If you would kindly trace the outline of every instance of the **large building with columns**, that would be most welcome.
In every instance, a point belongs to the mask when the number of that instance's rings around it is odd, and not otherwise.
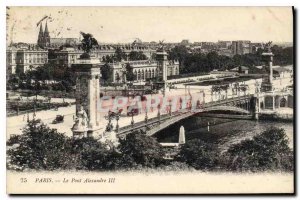
[[[141,47],[129,45],[114,45],[116,46],[108,45],[98,45],[98,46],[92,49],[90,54],[101,61],[103,61],[106,56],[112,56],[115,54],[116,48],[120,48],[127,56],[133,51],[141,51],[150,60],[154,52],[155,51],[147,47],[141,46]],[[52,50],[51,55],[52,53],[51,58],[49,56],[49,62],[59,65],[64,66],[71,67],[72,64],[76,63],[76,61],[81,57],[79,56],[83,54],[83,50],[79,47],[63,47],[63,48]]]
[[[124,73],[126,69],[126,65],[128,64],[132,67],[135,79],[134,81],[146,81],[147,79],[151,79],[157,77],[158,77],[158,65],[157,61],[147,60],[140,60],[136,61],[124,61],[115,63],[111,63],[109,64],[112,69],[112,72],[113,82],[122,82],[126,81],[124,75]],[[177,61],[168,61],[166,62],[167,68],[167,76],[179,75],[179,62]]]

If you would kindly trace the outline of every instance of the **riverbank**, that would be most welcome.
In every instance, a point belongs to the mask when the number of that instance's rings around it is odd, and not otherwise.
[[[262,120],[268,120],[283,121],[292,122],[294,120],[293,109],[291,108],[279,108],[274,111],[272,110],[262,110],[259,115],[259,119]]]

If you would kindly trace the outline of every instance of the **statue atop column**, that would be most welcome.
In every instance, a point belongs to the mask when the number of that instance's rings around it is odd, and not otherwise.
[[[271,49],[272,41],[270,41],[265,44],[264,45],[264,52],[271,53]]]
[[[75,93],[76,107],[76,119],[72,128],[73,133],[73,137],[77,138],[88,137],[97,137],[101,134],[100,119],[100,114],[98,110],[99,106],[100,92],[100,85],[99,81],[101,64],[99,58],[91,55],[91,52],[98,44],[97,40],[89,33],[79,32],[83,37],[81,47],[84,52],[76,62],[71,65],[71,67],[76,77],[76,89]]]
[[[80,57],[81,58],[90,58],[90,54],[91,50],[94,46],[98,45],[98,44],[97,40],[93,37],[93,35],[89,33],[80,32],[80,33],[83,37],[82,41],[81,39],[82,47],[82,48],[84,52]]]
[[[164,48],[165,44],[164,46],[164,40],[160,40],[159,43],[159,45],[158,50],[162,52],[164,52]]]

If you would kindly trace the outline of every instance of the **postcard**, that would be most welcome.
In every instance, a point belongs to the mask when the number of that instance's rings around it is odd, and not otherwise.
[[[6,64],[6,144],[7,194],[294,194],[295,143],[294,108],[294,54],[293,29],[294,7],[33,7],[9,6],[6,10],[7,21]]]

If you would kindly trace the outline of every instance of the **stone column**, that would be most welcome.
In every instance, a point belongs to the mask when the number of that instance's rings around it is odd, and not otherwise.
[[[99,94],[100,94],[99,78],[100,70],[99,68],[92,68],[88,86],[88,92],[89,90],[88,96],[89,100],[88,104],[89,120],[89,127],[92,128],[94,127],[92,126],[96,126],[100,123],[98,121],[99,119],[98,114],[98,110],[97,106],[99,102],[100,98]]]
[[[72,129],[73,133],[73,136],[85,136],[90,137],[100,135],[100,129],[99,124],[100,116],[100,112],[98,112],[100,100],[100,86],[99,82],[100,76],[100,63],[98,59],[89,58],[85,59],[78,59],[77,63],[71,65],[77,77],[76,86],[76,111],[77,115],[80,107],[84,107],[82,113],[86,112],[87,116],[87,123],[85,127],[83,127],[76,121]],[[77,116],[77,118],[83,116]]]

